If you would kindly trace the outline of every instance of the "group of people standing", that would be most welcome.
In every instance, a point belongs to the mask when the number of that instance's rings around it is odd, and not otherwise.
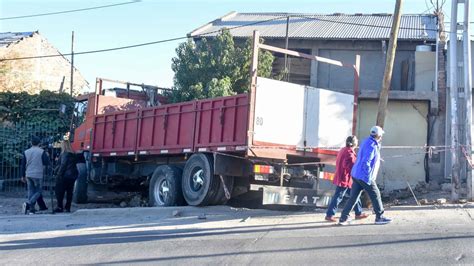
[[[31,140],[31,147],[24,152],[21,164],[21,181],[27,184],[28,196],[27,200],[22,204],[22,212],[25,214],[33,214],[36,212],[35,205],[38,204],[40,212],[48,209],[43,199],[42,193],[43,187],[44,174],[47,168],[51,166],[50,158],[47,152],[40,147],[40,138],[34,135]],[[77,163],[77,158],[73,151],[69,141],[65,140],[61,142],[61,153],[57,161],[55,190],[57,206],[52,212],[70,212],[72,203],[74,184],[78,176]],[[66,204],[63,206],[64,196],[66,196]]]
[[[347,192],[351,194],[344,207],[338,222],[341,225],[346,225],[350,223],[351,219],[349,214],[354,208],[355,214],[355,219],[365,219],[370,215],[363,213],[360,197],[363,191],[366,191],[372,203],[375,215],[375,224],[386,224],[391,223],[392,219],[385,217],[380,191],[376,183],[377,174],[380,167],[381,156],[380,155],[381,142],[384,131],[380,126],[373,126],[370,131],[370,136],[363,141],[356,156],[355,148],[358,146],[358,141],[356,136],[349,136],[346,140],[346,146],[340,150],[337,156],[335,177],[333,182],[336,186],[336,190],[327,210],[325,220],[333,222],[338,221],[334,217],[338,207]]]

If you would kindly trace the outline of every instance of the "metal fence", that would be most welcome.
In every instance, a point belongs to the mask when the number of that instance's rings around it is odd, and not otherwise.
[[[54,188],[55,181],[52,172],[56,165],[58,155],[60,151],[58,145],[58,141],[62,138],[62,134],[58,130],[58,126],[54,124],[21,122],[19,123],[6,123],[0,124],[0,192],[17,192],[26,191],[26,184],[21,182],[21,170],[20,168],[23,152],[31,146],[31,140],[32,136],[36,136],[40,138],[41,142],[40,146],[48,153],[50,161],[50,167],[45,169],[44,182],[44,190],[50,190]]]

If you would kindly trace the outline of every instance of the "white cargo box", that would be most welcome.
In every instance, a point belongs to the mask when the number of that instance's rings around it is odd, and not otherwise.
[[[344,146],[346,137],[351,135],[353,120],[353,95],[341,93],[323,89],[274,80],[258,77],[257,82],[255,108],[253,145],[268,146],[290,146],[298,149],[315,148],[340,147]]]

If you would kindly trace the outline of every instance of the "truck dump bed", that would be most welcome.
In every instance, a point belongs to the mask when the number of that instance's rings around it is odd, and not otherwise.
[[[330,163],[334,161],[337,148],[343,146],[346,137],[351,134],[353,114],[353,96],[346,94],[258,77],[255,102],[251,103],[248,94],[193,101],[96,116],[94,120],[92,150],[94,156],[121,156],[159,154],[175,154],[216,151],[221,152],[239,152],[254,157],[284,159],[289,155],[319,158]],[[254,110],[253,121],[249,121],[249,110]]]
[[[112,156],[154,154],[172,154],[189,153],[201,151],[222,151],[245,150],[249,103],[247,94],[166,105],[161,106],[97,116],[94,123],[92,153],[104,156]]]

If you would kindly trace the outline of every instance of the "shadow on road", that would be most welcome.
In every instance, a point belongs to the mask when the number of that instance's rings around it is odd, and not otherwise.
[[[277,224],[273,223],[253,226],[243,226],[215,228],[199,228],[150,230],[143,231],[121,232],[109,232],[96,234],[65,236],[49,238],[27,239],[7,241],[0,243],[0,250],[15,250],[30,249],[83,246],[90,245],[112,244],[129,243],[170,239],[181,239],[214,236],[219,236],[231,234],[252,234],[262,232],[268,232],[304,230],[323,230],[337,225],[321,221],[320,222],[281,224]],[[152,224],[144,226],[154,226]]]
[[[260,255],[265,254],[286,253],[307,251],[330,250],[338,250],[346,248],[356,248],[376,246],[377,247],[382,246],[402,244],[407,244],[421,242],[428,242],[436,241],[459,240],[474,239],[474,235],[469,235],[467,236],[434,237],[415,239],[410,239],[387,241],[380,241],[362,244],[360,243],[346,244],[336,245],[318,246],[303,248],[277,249],[250,251],[239,251],[237,255]],[[138,259],[124,260],[100,262],[100,264],[123,264],[140,263],[163,262],[181,260],[188,259],[211,258],[234,256],[237,253],[231,252],[223,253],[200,255],[193,255],[175,256]]]

